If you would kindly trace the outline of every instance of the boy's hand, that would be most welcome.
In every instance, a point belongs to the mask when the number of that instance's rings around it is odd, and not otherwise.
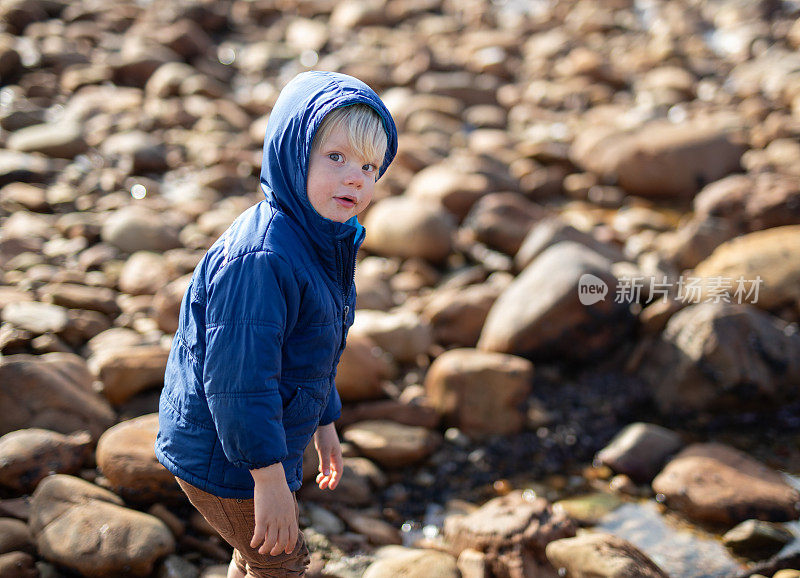
[[[335,489],[343,473],[343,467],[342,452],[338,436],[333,423],[318,427],[314,435],[314,442],[319,458],[319,472],[316,481],[320,489]]]
[[[255,483],[254,495],[255,525],[254,533],[250,544],[252,548],[258,548],[259,553],[275,556],[283,552],[290,554],[294,549],[298,536],[298,527],[294,500],[286,481],[282,462],[267,467],[250,471]]]

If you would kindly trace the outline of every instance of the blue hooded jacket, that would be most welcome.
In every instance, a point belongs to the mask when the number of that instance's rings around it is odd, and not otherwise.
[[[319,425],[329,424],[340,416],[341,404],[334,382],[337,365],[354,317],[355,294],[354,285],[355,257],[366,233],[355,217],[342,224],[320,216],[309,202],[306,191],[309,156],[314,135],[324,116],[336,108],[363,102],[378,111],[388,136],[388,149],[377,176],[381,177],[397,152],[397,133],[392,117],[375,92],[359,80],[343,74],[315,71],[297,75],[282,91],[270,115],[264,143],[261,182],[266,199],[241,214],[198,264],[181,305],[179,327],[173,340],[159,406],[159,430],[155,444],[156,457],[174,475],[207,492],[226,498],[253,498],[254,481],[249,471],[282,462],[289,488],[295,492],[302,483],[302,453]]]

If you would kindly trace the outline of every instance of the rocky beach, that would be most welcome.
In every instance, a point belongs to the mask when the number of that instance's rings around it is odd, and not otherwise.
[[[318,464],[312,446],[306,452],[299,518],[313,557],[308,578],[553,578],[558,577],[799,578],[800,570],[800,2],[794,0],[305,0],[1,0],[0,5],[0,578],[224,578],[232,550],[195,510],[154,455],[158,402],[181,299],[200,257],[240,213],[263,198],[259,181],[265,125],[281,87],[299,72],[314,69],[350,73],[374,87],[391,111],[399,130],[399,152],[360,220],[368,231],[356,269],[357,311],[336,376],[344,411],[337,427],[344,451],[345,475],[335,492],[313,486]]]

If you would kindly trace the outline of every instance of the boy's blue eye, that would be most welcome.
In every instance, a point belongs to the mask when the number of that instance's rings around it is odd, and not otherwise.
[[[362,166],[362,170],[364,170],[368,172],[373,172],[378,169],[377,168],[374,164],[366,164]]]
[[[336,162],[339,162],[341,159],[342,161],[342,155],[339,153],[331,153],[328,155],[330,159]]]

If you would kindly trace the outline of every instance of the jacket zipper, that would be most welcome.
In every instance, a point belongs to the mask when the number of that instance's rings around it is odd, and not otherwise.
[[[347,319],[349,315],[350,309],[348,302],[354,280],[355,270],[355,255],[353,255],[350,278],[344,278],[347,283],[346,293],[344,286],[342,289],[342,293],[344,306],[342,324],[342,337],[340,345],[340,350],[345,347],[345,339],[347,323]],[[343,270],[345,266],[346,266],[342,257]],[[342,251],[341,241],[339,241],[339,247]],[[344,258],[344,250],[341,252]]]

